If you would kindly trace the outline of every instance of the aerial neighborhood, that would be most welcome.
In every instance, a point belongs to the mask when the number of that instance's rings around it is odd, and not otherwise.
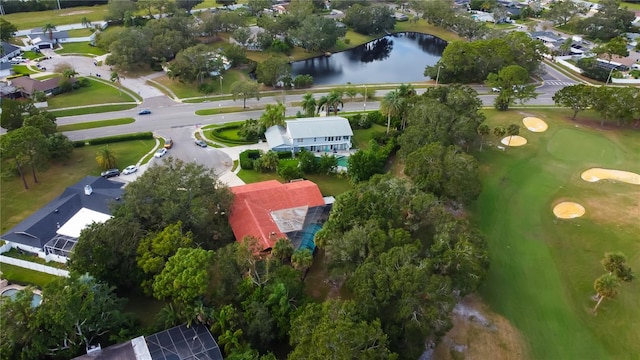
[[[634,359],[640,356],[640,289],[637,285],[640,201],[640,2],[609,0],[133,0],[53,1],[23,0],[0,3],[0,359],[256,359]]]

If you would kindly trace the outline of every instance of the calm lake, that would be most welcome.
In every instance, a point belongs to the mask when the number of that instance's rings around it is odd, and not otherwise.
[[[312,75],[314,79],[314,85],[323,85],[327,84],[336,85],[345,84],[349,82],[353,84],[418,82],[429,80],[423,74],[426,66],[435,64],[440,58],[447,42],[431,35],[416,33],[400,33],[389,35],[349,50],[327,56],[322,56],[292,63],[292,75],[307,74]]]

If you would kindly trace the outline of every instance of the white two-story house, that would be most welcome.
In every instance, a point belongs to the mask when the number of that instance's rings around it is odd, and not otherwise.
[[[278,151],[289,151],[298,152],[303,148],[310,151],[317,152],[322,152],[345,151],[350,149],[353,132],[347,119],[337,116],[324,117],[304,118],[286,121],[286,128],[279,126],[273,126],[266,130],[265,136],[271,150]]]

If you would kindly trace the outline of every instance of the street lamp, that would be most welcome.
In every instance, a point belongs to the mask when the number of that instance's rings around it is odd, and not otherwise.
[[[365,88],[364,95],[363,112],[367,113],[366,112],[366,103],[368,90],[367,92],[367,87],[368,86],[364,85],[364,90]]]
[[[222,94],[222,84],[223,76],[221,75],[219,76],[220,84],[220,94]]]
[[[439,78],[440,70],[445,66],[440,65],[438,68],[437,73],[435,85],[438,86]]]

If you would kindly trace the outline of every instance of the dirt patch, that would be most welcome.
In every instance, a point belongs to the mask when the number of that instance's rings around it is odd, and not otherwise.
[[[523,119],[523,123],[525,126],[529,131],[538,133],[539,132],[544,132],[548,129],[548,125],[542,120],[536,117],[526,117]]]
[[[452,319],[454,325],[452,330],[447,333],[435,350],[431,358],[440,360],[467,359],[490,359],[501,360],[526,358],[526,346],[520,333],[503,317],[490,311],[477,296],[469,296],[456,306]]]
[[[512,147],[522,146],[526,144],[527,140],[523,137],[516,135],[512,136],[508,136],[502,139],[501,142],[503,144]]]
[[[581,174],[581,178],[586,181],[591,182],[596,182],[602,180],[611,180],[624,182],[637,185],[640,185],[640,174],[635,173],[627,171],[617,170],[598,168],[592,168],[585,171]]]
[[[73,11],[68,13],[62,14],[57,15],[59,16],[65,16],[78,15],[92,13],[92,11],[87,10],[83,10],[81,11]]]
[[[582,200],[585,207],[590,209],[589,218],[596,222],[604,224],[614,224],[619,226],[623,225],[632,232],[631,228],[635,228],[640,232],[640,224],[637,219],[640,219],[640,190],[635,192],[613,193],[608,192],[596,195],[593,194],[586,199]]]
[[[571,219],[583,216],[585,213],[585,208],[581,205],[577,203],[573,202],[563,202],[556,204],[553,210],[554,215],[558,218],[563,219]]]

